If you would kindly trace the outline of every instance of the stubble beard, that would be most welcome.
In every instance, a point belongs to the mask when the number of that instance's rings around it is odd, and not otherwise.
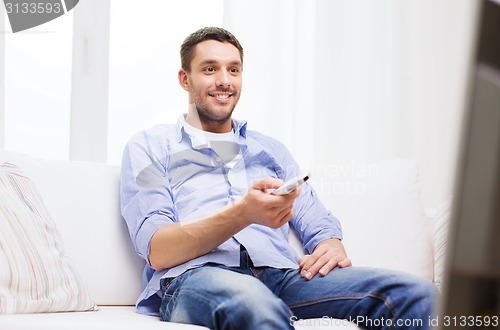
[[[218,112],[208,107],[201,106],[195,102],[194,107],[198,114],[200,121],[205,124],[210,126],[214,126],[222,124],[228,121],[232,116],[235,106],[233,106],[229,112]]]
[[[231,97],[235,98],[236,101],[228,111],[224,109],[219,110],[212,107],[210,105],[200,101],[199,99],[195,101],[192,105],[197,113],[200,121],[204,127],[216,127],[221,125],[225,123],[231,119],[234,110],[239,100],[239,93],[233,90],[233,94]]]

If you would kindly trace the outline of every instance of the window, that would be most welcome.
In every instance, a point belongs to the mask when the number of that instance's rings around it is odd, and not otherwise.
[[[222,26],[223,18],[223,0],[195,0],[174,2],[157,0],[143,1],[121,0],[111,2],[110,33],[108,146],[108,163],[120,164],[124,146],[132,133],[159,123],[175,123],[179,115],[187,111],[187,96],[178,84],[177,73],[180,67],[179,47],[187,35],[204,26]]]
[[[44,158],[63,159],[69,159],[69,126],[70,110],[73,15],[71,12],[47,23],[31,29],[13,34],[8,26],[8,19],[5,23],[5,57],[5,148]]]

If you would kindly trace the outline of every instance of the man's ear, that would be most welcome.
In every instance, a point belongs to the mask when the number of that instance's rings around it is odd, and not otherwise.
[[[184,69],[180,69],[178,73],[178,80],[180,85],[184,90],[189,91],[189,83],[188,74]]]

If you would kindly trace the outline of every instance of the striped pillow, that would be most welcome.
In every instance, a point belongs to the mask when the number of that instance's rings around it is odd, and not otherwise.
[[[96,310],[97,306],[92,300],[73,266],[70,261],[65,255],[62,239],[41,198],[33,182],[16,166],[8,163],[2,163],[0,167],[0,314],[17,313],[29,313]]]

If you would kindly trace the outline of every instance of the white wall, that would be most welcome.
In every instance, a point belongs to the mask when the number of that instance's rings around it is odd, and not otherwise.
[[[317,160],[327,162],[365,161],[398,156],[416,159],[419,165],[425,207],[433,207],[451,194],[455,175],[455,165],[465,99],[466,81],[474,23],[475,3],[467,0],[450,0],[386,1],[382,3],[370,1],[333,2],[324,0],[317,4],[318,21],[317,40],[322,40],[318,46],[317,77],[319,102],[327,110],[316,114],[316,137],[318,141],[329,141],[328,147],[321,143],[316,150]]]
[[[246,52],[243,95],[237,114],[250,119],[251,125],[284,141],[304,167],[317,166],[335,166],[350,170],[376,160],[397,157],[415,158],[420,166],[424,206],[431,208],[450,195],[452,189],[466,87],[466,78],[469,61],[476,2],[465,0],[395,0],[381,1],[361,0],[273,1],[255,0],[251,1],[226,1],[225,24],[240,39]]]
[[[186,92],[179,85],[177,75],[180,65],[180,45],[187,35],[204,26],[215,25],[222,26],[223,6],[222,0],[193,0],[185,1],[144,0],[138,8],[136,0],[111,1],[110,49],[109,70],[109,125],[107,150],[108,154],[108,162],[120,164],[124,146],[133,132],[144,129],[159,122],[175,123],[182,112],[187,112],[188,101]]]
[[[101,49],[92,49],[94,55],[106,54],[109,46],[109,93],[88,93],[93,90],[77,84],[79,75],[84,75],[85,45],[76,44],[74,49],[72,95],[63,95],[54,104],[71,99],[71,109],[54,117],[65,119],[62,125],[42,127],[51,111],[49,103],[45,111],[31,106],[25,107],[44,120],[34,121],[28,115],[20,128],[26,129],[26,122],[42,133],[58,136],[57,143],[63,150],[69,142],[69,130],[77,139],[70,146],[72,155],[76,152],[89,160],[119,162],[123,146],[132,132],[165,119],[172,121],[182,110],[185,94],[176,83],[179,44],[187,34],[202,26],[223,24],[239,38],[245,50],[243,95],[234,116],[249,120],[249,128],[260,130],[281,140],[288,146],[303,167],[334,165],[348,171],[377,159],[404,157],[416,159],[420,167],[425,206],[433,207],[451,193],[462,113],[475,7],[480,2],[467,0],[318,0],[314,1],[294,0],[194,0],[189,4],[149,0],[144,0],[144,11],[126,11],[135,1],[111,2],[109,43],[88,41]],[[49,155],[51,143],[36,144],[44,139],[25,139],[26,152]],[[30,37],[29,31],[26,35],[0,35],[0,74],[3,78],[2,66],[8,56],[2,57],[2,37],[18,40]],[[4,115],[0,101],[0,147],[3,139],[2,122],[22,103],[10,104]],[[103,143],[86,141],[86,147],[80,145],[86,134],[103,137]],[[94,35],[109,25],[105,23],[87,25]],[[7,136],[31,136],[26,133],[15,133],[11,123],[6,123]],[[94,4],[100,0],[88,0],[76,6],[75,11]],[[69,112],[78,111],[84,118],[69,122]],[[100,106],[90,111],[84,111],[98,95]],[[47,54],[47,48],[31,48],[30,53]],[[70,87],[62,79],[55,79],[63,82],[62,92],[69,94]],[[52,36],[34,33],[30,36],[39,40]],[[92,146],[99,148],[100,155],[92,157]],[[103,82],[102,75],[96,74],[93,79]],[[7,82],[6,89],[12,90],[15,86]],[[4,71],[14,70],[9,62]],[[62,22],[69,14],[52,22]],[[162,8],[151,14],[151,8]],[[23,81],[32,81],[28,75]],[[101,125],[91,124],[98,120]]]
[[[234,116],[249,121],[248,129],[255,129],[279,139],[287,145],[301,164],[312,163],[314,156],[314,120],[318,104],[316,104],[315,83],[315,1],[301,1],[277,0],[237,1],[225,0],[224,26],[238,38],[244,49],[243,92]]]

